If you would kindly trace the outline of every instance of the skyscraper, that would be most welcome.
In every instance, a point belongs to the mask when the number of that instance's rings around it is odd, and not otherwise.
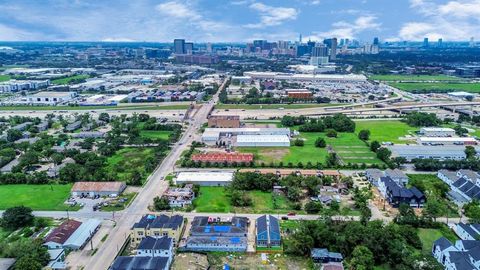
[[[184,52],[187,54],[193,54],[193,43],[191,42],[187,42],[185,43],[184,44]]]
[[[174,39],[174,48],[173,52],[176,54],[185,54],[185,40],[183,39]]]
[[[379,38],[377,37],[375,37],[373,41],[373,45],[379,45]]]
[[[311,56],[314,57],[324,57],[328,56],[328,48],[323,44],[316,44],[318,45],[312,48]]]
[[[475,47],[474,37],[472,37],[470,38],[469,47],[473,48],[474,47]]]
[[[336,60],[337,48],[337,38],[332,38],[330,39],[326,39],[325,38],[324,43],[330,50],[330,60]]]
[[[426,48],[429,47],[429,40],[427,37],[425,39],[424,37],[423,46],[424,47]]]
[[[437,47],[439,47],[439,48],[443,46],[443,39],[441,38],[439,38],[437,43]]]
[[[212,53],[213,51],[212,43],[208,42],[206,45],[206,50],[208,53]]]

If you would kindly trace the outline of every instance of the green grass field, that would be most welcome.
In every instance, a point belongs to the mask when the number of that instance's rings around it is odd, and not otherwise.
[[[451,231],[447,228],[439,229],[429,229],[419,228],[418,230],[418,234],[422,243],[422,252],[425,254],[431,254],[431,251],[434,240],[435,241],[443,236],[450,240],[450,241],[454,243],[458,239],[456,235]]]
[[[70,207],[64,204],[65,200],[69,197],[72,184],[64,185],[30,185],[22,184],[20,185],[0,185],[0,209],[5,209],[11,207],[23,205],[31,208],[34,210],[55,210],[59,211],[68,209],[72,209]]]
[[[147,130],[144,130],[140,131],[140,136],[145,138],[156,139],[163,139],[168,140],[169,136],[172,132],[170,131],[163,131]]]
[[[8,75],[0,75],[0,82],[6,81],[10,80],[11,77]]]
[[[230,212],[243,213],[287,213],[292,210],[288,201],[285,197],[273,195],[273,192],[251,191],[246,191],[252,200],[252,206],[248,207],[235,207],[231,205],[228,193],[224,187],[208,187],[202,186],[200,189],[200,194],[194,201],[195,208],[197,212],[214,213],[226,213]]]
[[[249,110],[270,109],[278,109],[282,108],[287,109],[297,109],[308,108],[325,107],[336,106],[340,104],[322,104],[312,103],[310,104],[251,104],[253,105],[245,104],[219,104],[214,107],[217,109],[242,109]]]
[[[383,164],[383,162],[376,158],[375,153],[371,152],[368,146],[358,138],[355,133],[339,133],[337,138],[328,138],[325,133],[307,132],[300,133],[300,138],[304,139],[304,146],[278,147],[241,147],[237,148],[238,151],[246,153],[254,153],[257,164],[262,162],[268,165],[273,162],[275,164],[282,162],[284,166],[291,162],[295,167],[300,162],[305,166],[309,161],[314,165],[318,162],[325,163],[328,153],[326,148],[318,148],[314,146],[315,141],[318,137],[322,137],[326,140],[327,145],[331,145],[343,161],[347,163]]]
[[[148,176],[145,170],[144,164],[146,159],[154,155],[154,151],[153,148],[125,148],[120,150],[119,150],[112,156],[107,159],[107,169],[117,174],[118,181],[128,181],[130,178],[132,173],[137,169],[144,177],[144,181]]]
[[[373,75],[368,77],[372,80],[387,81],[454,81],[465,80],[463,79],[458,77],[443,75]]]
[[[90,77],[89,75],[73,75],[75,76],[71,76],[64,78],[51,80],[52,84],[59,85],[63,85],[68,84],[75,80],[77,80],[86,79]]]
[[[133,103],[125,106],[120,106],[116,107],[116,109],[121,110],[184,110],[188,109],[190,105],[186,104],[181,104],[175,105],[177,104],[167,105],[145,105],[141,106]]]
[[[231,212],[232,208],[228,197],[224,188],[222,187],[201,187],[199,196],[195,199],[194,204],[197,212],[216,213],[227,213]]]
[[[480,93],[480,83],[451,83],[439,82],[431,83],[425,82],[411,83],[407,83],[399,82],[401,83],[393,82],[388,83],[394,87],[408,92],[412,92],[418,90],[426,90],[430,92],[443,91],[463,91],[475,93]]]
[[[419,130],[418,128],[410,127],[406,123],[396,120],[374,120],[370,121],[356,121],[356,128],[355,132],[358,134],[359,131],[365,129],[370,130],[370,141],[376,140],[380,142],[406,143],[405,141],[399,140],[399,138]]]

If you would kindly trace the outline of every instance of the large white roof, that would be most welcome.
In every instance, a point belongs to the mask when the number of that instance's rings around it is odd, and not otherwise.
[[[234,172],[225,171],[217,172],[219,171],[206,172],[202,171],[198,172],[194,172],[188,171],[190,172],[179,172],[177,175],[176,181],[181,182],[206,182],[210,181],[215,182],[228,182],[233,180]]]
[[[422,130],[420,131],[424,131],[439,132],[454,132],[454,129],[450,128],[436,127],[424,127],[420,129]]]
[[[472,142],[476,141],[474,138],[470,137],[420,137],[419,139],[420,141],[437,142]]]
[[[238,135],[237,138],[237,143],[260,142],[280,142],[289,143],[290,141],[288,136],[286,135]]]

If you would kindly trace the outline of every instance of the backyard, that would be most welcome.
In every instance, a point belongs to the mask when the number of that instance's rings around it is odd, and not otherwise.
[[[75,208],[65,205],[64,203],[69,197],[72,184],[60,185],[55,184],[53,185],[34,185],[20,184],[18,185],[0,185],[0,209],[5,209],[16,206],[26,206],[31,208],[34,210],[41,210],[60,211]]]
[[[418,234],[422,243],[422,252],[425,254],[431,254],[431,253],[433,242],[437,240],[443,236],[449,240],[454,244],[455,241],[459,239],[457,237],[450,229],[449,231],[448,227],[444,227],[440,229],[431,229],[419,228],[418,230]]]

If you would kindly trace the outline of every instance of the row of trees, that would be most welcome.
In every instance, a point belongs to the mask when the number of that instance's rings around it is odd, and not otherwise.
[[[293,116],[284,116],[281,121],[282,125],[288,127],[296,126],[300,126],[298,131],[305,132],[322,132],[326,130],[331,129],[337,132],[355,132],[355,122],[345,115],[341,114],[336,114],[333,116],[327,116],[323,118],[317,118],[308,119],[304,116],[295,117]]]

